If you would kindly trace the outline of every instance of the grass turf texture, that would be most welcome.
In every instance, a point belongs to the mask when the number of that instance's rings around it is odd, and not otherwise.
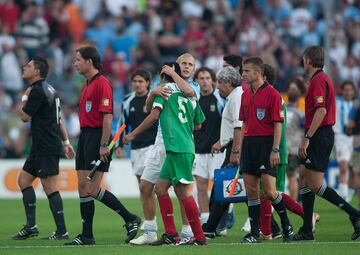
[[[24,211],[21,199],[15,200],[0,199],[0,255],[11,254],[84,254],[88,255],[109,254],[127,254],[136,255],[150,254],[163,255],[191,253],[192,255],[213,254],[259,254],[263,255],[274,254],[314,254],[319,255],[338,254],[342,255],[349,254],[358,254],[360,247],[360,240],[354,242],[350,239],[353,229],[346,214],[321,199],[316,198],[315,210],[321,214],[321,220],[317,225],[316,242],[283,244],[281,240],[267,241],[261,244],[251,245],[238,244],[245,233],[240,230],[247,216],[247,209],[244,203],[235,205],[236,215],[236,222],[233,228],[228,231],[228,236],[209,240],[208,247],[194,247],[164,246],[160,247],[144,246],[133,246],[124,243],[126,231],[122,226],[124,221],[118,215],[102,204],[96,201],[94,223],[95,246],[79,247],[69,247],[63,246],[64,241],[49,241],[40,239],[55,231],[54,222],[46,199],[37,200],[37,222],[40,232],[40,236],[18,241],[12,240],[11,236],[21,228],[25,220]],[[67,227],[71,238],[75,237],[81,230],[79,203],[77,199],[65,199],[64,204]],[[143,215],[139,199],[120,199],[130,211]],[[289,213],[294,229],[297,231],[301,223],[300,217]],[[176,220],[180,232],[181,224],[178,203],[174,200]],[[158,213],[159,236],[163,229],[160,215]]]

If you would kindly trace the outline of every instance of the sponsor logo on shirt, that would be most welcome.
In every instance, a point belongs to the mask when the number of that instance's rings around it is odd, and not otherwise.
[[[106,98],[103,98],[102,101],[102,105],[105,106],[109,106],[110,102],[110,100]]]
[[[319,105],[320,104],[324,102],[323,96],[318,96],[316,97],[316,101]]]
[[[215,104],[211,104],[210,106],[210,110],[211,112],[215,112],[216,111],[216,107]]]

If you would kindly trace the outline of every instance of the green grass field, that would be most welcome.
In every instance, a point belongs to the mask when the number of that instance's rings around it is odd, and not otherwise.
[[[205,247],[190,247],[168,246],[159,247],[145,246],[132,246],[124,243],[126,232],[120,217],[100,203],[96,202],[94,222],[94,232],[97,245],[89,247],[63,247],[63,241],[51,241],[41,240],[41,237],[46,236],[56,229],[46,199],[37,201],[37,222],[40,232],[40,236],[20,241],[14,241],[10,237],[20,229],[25,220],[23,207],[21,199],[15,200],[8,200],[2,199],[0,203],[0,254],[84,254],[88,255],[111,254],[129,254],[133,255],[144,254],[168,255],[173,254],[193,255],[208,254],[259,254],[263,255],[274,254],[313,254],[320,255],[337,254],[341,255],[350,254],[355,255],[360,253],[360,240],[353,243],[350,239],[353,229],[346,215],[336,208],[319,199],[316,200],[316,211],[320,213],[321,219],[317,226],[316,242],[306,243],[295,243],[285,244],[278,240],[270,241],[261,244],[251,245],[245,245],[238,243],[245,233],[240,230],[247,216],[246,204],[236,204],[236,222],[233,228],[228,231],[228,236],[208,241],[209,245]],[[81,223],[79,209],[79,203],[77,199],[66,199],[64,202],[67,227],[72,238],[81,232]],[[142,216],[139,199],[122,199],[123,203],[132,211]],[[300,225],[300,218],[289,212],[293,224],[296,230]],[[158,214],[158,223],[161,231],[163,225]],[[177,216],[179,211],[177,202],[175,202]],[[180,223],[180,217],[177,217],[176,221]]]

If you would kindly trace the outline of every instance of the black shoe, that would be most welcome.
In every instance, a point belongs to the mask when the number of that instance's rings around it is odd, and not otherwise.
[[[63,244],[66,245],[94,245],[95,243],[95,239],[93,238],[87,238],[83,236],[80,233],[78,236],[74,238],[71,242]]]
[[[288,226],[284,228],[283,233],[283,242],[287,242],[291,241],[293,234],[294,236],[293,227],[290,225],[288,225]]]
[[[350,219],[354,228],[354,232],[351,237],[352,240],[355,240],[360,237],[360,216],[356,216],[358,217],[350,217]]]
[[[206,224],[205,222],[202,226],[202,229],[204,234],[207,239],[214,239],[216,236],[216,232],[208,231],[206,228]]]
[[[141,224],[141,220],[138,216],[134,216],[137,217],[132,221],[125,223],[124,227],[126,228],[127,232],[127,239],[124,241],[127,243],[131,242],[129,241],[135,238],[137,234],[139,228]]]
[[[60,234],[55,231],[56,232],[54,232],[50,235],[41,239],[46,240],[64,240],[69,239],[69,235],[68,232],[64,233],[65,234]]]
[[[242,243],[246,244],[257,243],[261,243],[260,238],[252,235],[253,234],[249,233],[248,234],[244,236],[244,238],[239,242]]]
[[[29,227],[24,225],[22,229],[14,235],[12,237],[13,240],[23,240],[28,238],[31,237],[37,236],[39,233],[37,226],[38,225],[32,226],[34,227]]]
[[[315,240],[314,236],[312,232],[313,231],[305,232],[300,228],[299,232],[291,236],[291,238],[287,241],[315,241]]]
[[[180,238],[177,233],[175,234],[163,234],[160,239],[152,243],[151,245],[155,246],[164,245],[162,244],[171,245],[175,245],[179,243],[180,242]]]
[[[178,245],[189,245],[202,246],[206,246],[207,244],[207,243],[206,239],[202,240],[198,240],[194,237],[190,238],[188,242],[182,243]]]

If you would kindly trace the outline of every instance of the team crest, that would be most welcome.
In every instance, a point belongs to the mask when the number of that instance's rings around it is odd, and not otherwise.
[[[215,112],[216,111],[216,107],[215,104],[211,104],[210,106],[210,110],[211,112]]]
[[[323,96],[318,96],[316,97],[316,101],[319,105],[320,104],[324,102]]]
[[[265,116],[265,109],[261,108],[257,108],[256,111],[256,115],[258,120],[263,120]]]
[[[90,112],[92,108],[92,102],[90,101],[86,101],[86,108],[85,106],[86,112]]]

